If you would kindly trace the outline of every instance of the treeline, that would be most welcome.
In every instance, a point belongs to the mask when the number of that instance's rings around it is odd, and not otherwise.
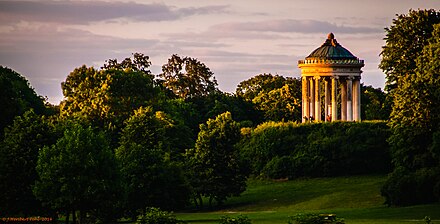
[[[115,59],[108,60],[100,69],[84,66],[79,67],[70,73],[62,84],[64,99],[59,105],[54,106],[44,102],[21,75],[7,68],[1,67],[2,85],[14,86],[2,101],[7,107],[1,112],[11,114],[3,118],[2,137],[0,152],[0,212],[2,216],[29,215],[62,215],[73,218],[108,221],[123,217],[134,220],[145,213],[146,207],[158,207],[169,210],[181,209],[192,203],[200,208],[204,206],[204,197],[210,206],[215,202],[220,205],[229,197],[238,195],[246,189],[246,178],[251,174],[258,174],[254,167],[257,161],[249,161],[250,149],[257,144],[249,139],[257,139],[263,127],[269,127],[272,123],[260,123],[285,121],[288,126],[301,119],[300,80],[276,75],[262,74],[240,83],[235,94],[224,93],[217,89],[217,83],[210,69],[194,58],[173,55],[162,68],[163,72],[155,77],[149,70],[150,63],[148,56],[136,53],[120,62]],[[336,170],[321,173],[318,162],[314,171],[305,171],[307,164],[291,165],[283,171],[280,167],[287,156],[304,149],[284,148],[284,154],[273,154],[273,160],[265,161],[263,176],[270,178],[342,175]],[[383,106],[384,92],[370,87],[364,87],[371,101],[367,114],[378,114],[374,111]],[[295,136],[302,145],[308,136]],[[292,142],[280,142],[276,138],[267,140],[282,145]],[[283,172],[280,177],[272,173]],[[288,137],[288,133],[277,133]]]

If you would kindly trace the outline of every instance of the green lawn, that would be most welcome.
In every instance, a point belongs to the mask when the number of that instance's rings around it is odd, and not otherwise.
[[[198,212],[176,213],[177,217],[190,223],[218,223],[218,219],[224,215],[235,216],[241,214],[248,216],[254,224],[273,223],[287,223],[288,217],[300,213],[310,212],[315,213],[333,213],[344,218],[347,224],[354,223],[424,223],[423,217],[430,216],[434,223],[440,224],[440,204],[425,205],[397,208],[389,208],[383,205],[384,200],[380,194],[380,189],[387,176],[383,176],[364,176],[308,179],[279,182],[254,180],[249,181],[247,190],[239,197],[232,198],[227,201],[225,206],[221,209],[208,212]]]

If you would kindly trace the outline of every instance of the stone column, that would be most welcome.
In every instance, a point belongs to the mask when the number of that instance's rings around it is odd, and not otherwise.
[[[331,89],[332,95],[331,93],[332,101],[331,106],[332,114],[331,112],[332,121],[336,121],[338,119],[337,100],[338,82],[338,78],[337,76],[333,76],[332,78],[331,76],[332,84],[332,91]]]
[[[305,112],[304,117],[305,115],[307,119],[306,122],[308,122],[310,115],[310,94],[309,81],[307,76],[304,77],[304,78],[306,90],[306,95],[305,99],[306,101],[305,108]]]
[[[321,105],[320,88],[320,78],[319,76],[315,76],[314,78],[315,86],[315,113],[314,117],[316,121],[321,121]]]
[[[360,81],[360,77],[356,77],[354,80],[353,87],[353,98],[354,120],[357,121],[361,121],[361,90]]]
[[[325,121],[327,121],[327,115],[328,117],[331,113],[330,105],[331,103],[331,94],[330,92],[331,88],[329,80],[326,78],[324,78],[325,94],[325,111],[324,115],[325,117]]]
[[[341,119],[342,121],[346,121],[347,119],[347,83],[345,79],[342,83],[341,81]]]
[[[305,118],[307,115],[308,110],[307,109],[308,105],[307,107],[308,102],[307,100],[308,96],[307,91],[307,81],[306,76],[302,76],[301,80],[302,82],[302,123],[306,122],[306,120]]]
[[[315,116],[315,103],[314,101],[315,97],[314,84],[313,77],[310,77],[309,80],[309,84],[310,88],[309,93],[310,91],[309,106],[310,104],[309,118]]]
[[[353,121],[353,96],[353,88],[352,77],[350,76],[351,77],[347,77],[346,81],[347,89],[347,121]]]

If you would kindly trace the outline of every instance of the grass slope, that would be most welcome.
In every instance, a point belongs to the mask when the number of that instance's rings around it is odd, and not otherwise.
[[[219,218],[224,215],[235,216],[239,214],[246,214],[254,224],[277,223],[287,223],[288,217],[300,213],[335,213],[339,217],[343,217],[347,224],[354,223],[422,223],[425,216],[429,216],[436,221],[432,223],[440,223],[440,204],[424,205],[399,208],[389,208],[383,205],[384,200],[380,194],[380,188],[386,180],[386,176],[357,176],[353,177],[321,178],[286,181],[282,182],[272,181],[250,180],[246,191],[239,197],[232,198],[227,201],[225,206],[218,210],[208,212],[188,213],[176,213],[177,217],[190,223],[198,223],[202,224],[217,223]]]

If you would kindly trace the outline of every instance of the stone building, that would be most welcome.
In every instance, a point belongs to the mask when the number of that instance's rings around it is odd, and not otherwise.
[[[340,45],[334,37],[333,33],[330,33],[324,43],[303,60],[298,60],[298,66],[301,70],[302,88],[302,122],[313,120],[318,121],[333,121],[337,120],[348,121],[361,121],[361,93],[360,82],[362,70],[361,69],[364,65],[364,61],[354,56],[351,52]],[[338,107],[338,85],[340,88],[340,107]],[[323,107],[321,101],[325,101]]]

